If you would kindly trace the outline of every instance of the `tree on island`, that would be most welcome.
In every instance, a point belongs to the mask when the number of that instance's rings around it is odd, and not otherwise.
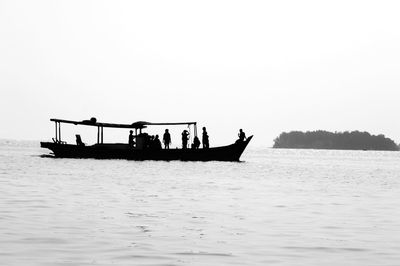
[[[350,132],[337,132],[333,133],[327,131],[319,130],[317,131],[309,131],[305,132],[297,131],[292,131],[288,133],[284,132],[274,140],[273,148],[282,148],[305,149],[327,149],[350,150],[372,150],[395,151],[399,151],[399,146],[392,140],[381,134],[379,135],[372,135],[367,132],[354,131]]]

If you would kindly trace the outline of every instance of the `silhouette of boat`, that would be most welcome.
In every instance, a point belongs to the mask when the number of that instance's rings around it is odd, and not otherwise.
[[[64,158],[84,158],[107,159],[149,160],[164,160],[168,161],[172,160],[193,161],[239,161],[240,157],[253,136],[248,137],[244,142],[239,140],[232,144],[225,146],[195,149],[191,148],[183,149],[159,149],[149,148],[146,143],[146,134],[141,131],[149,126],[168,126],[181,125],[194,126],[194,135],[197,136],[197,122],[163,123],[153,123],[141,121],[130,124],[123,124],[101,123],[97,122],[95,118],[88,120],[74,121],[59,119],[49,119],[55,123],[55,137],[52,142],[41,142],[41,147],[49,149],[53,152],[53,157]],[[77,144],[69,144],[61,140],[61,123],[97,127],[97,143],[93,145],[86,145],[80,140],[80,135],[76,135],[77,139]],[[117,128],[134,130],[135,146],[122,143],[103,143],[103,128]]]

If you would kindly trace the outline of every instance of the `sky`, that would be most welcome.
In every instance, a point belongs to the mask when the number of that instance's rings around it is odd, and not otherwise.
[[[54,127],[49,118],[80,120],[96,117],[99,122],[131,123],[137,121],[164,122],[198,121],[200,127],[207,126],[211,146],[231,143],[236,139],[239,128],[243,128],[247,135],[255,135],[251,145],[269,147],[281,132],[294,130],[367,131],[373,134],[383,134],[400,143],[399,111],[400,81],[400,1],[394,1],[195,1],[74,1],[38,1],[0,0],[0,138],[28,140],[47,140],[54,136]],[[113,137],[127,139],[128,132],[104,131],[106,139],[112,141]],[[74,126],[65,126],[65,139],[72,138],[75,131],[82,132]],[[158,128],[153,131],[161,134],[165,128]]]

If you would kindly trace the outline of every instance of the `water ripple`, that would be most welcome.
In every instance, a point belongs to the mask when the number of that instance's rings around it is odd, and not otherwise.
[[[39,156],[44,152],[36,147],[17,146],[0,149],[0,264],[9,266],[30,265],[36,266],[109,265],[260,265],[397,265],[400,260],[400,210],[397,205],[400,192],[400,153],[336,151],[315,151],[258,149],[246,151],[243,163],[205,162],[159,162],[149,161],[53,159]]]

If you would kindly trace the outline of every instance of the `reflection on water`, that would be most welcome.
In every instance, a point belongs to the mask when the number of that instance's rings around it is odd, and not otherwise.
[[[397,265],[400,260],[400,210],[398,201],[400,189],[400,152],[374,152],[250,149],[243,156],[244,163],[208,162],[139,162],[119,160],[94,160],[56,159],[39,157],[47,151],[35,147],[2,144],[0,150],[0,265],[269,265]]]

